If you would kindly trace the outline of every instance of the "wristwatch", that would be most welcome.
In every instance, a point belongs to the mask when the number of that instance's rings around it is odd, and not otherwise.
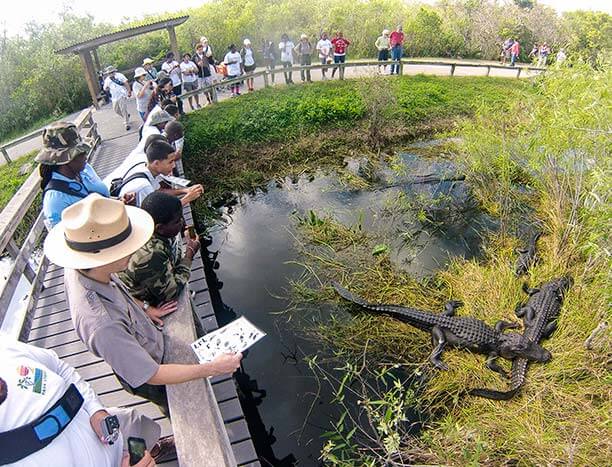
[[[143,309],[145,312],[149,309],[150,305],[150,303],[146,301],[143,301]]]

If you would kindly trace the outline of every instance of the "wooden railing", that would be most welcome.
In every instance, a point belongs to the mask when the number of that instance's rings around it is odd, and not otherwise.
[[[16,316],[16,310],[11,310],[11,319],[17,319],[21,321],[17,327],[16,338],[28,333],[30,325],[29,318],[38,296],[42,289],[42,282],[49,264],[48,260],[43,256],[39,265],[35,270],[32,266],[30,260],[35,249],[39,246],[42,235],[45,230],[43,215],[39,213],[29,231],[21,248],[17,245],[15,238],[18,228],[40,191],[40,176],[38,171],[34,170],[0,213],[0,250],[2,254],[6,253],[12,258],[13,262],[4,284],[0,284],[0,326],[9,314],[9,307],[18,284],[23,275],[29,281],[30,287],[24,313],[20,316]],[[88,108],[82,111],[74,122],[82,136],[90,139],[92,148],[88,156],[88,160],[100,142],[97,126],[92,117],[92,109]],[[20,139],[20,143],[42,133],[43,128]],[[11,141],[10,145],[19,144]]]
[[[290,72],[298,72],[308,70],[326,70],[338,68],[339,74],[339,79],[344,79],[345,69],[350,68],[388,66],[395,64],[399,65],[399,75],[404,74],[404,67],[417,66],[426,66],[447,67],[449,70],[449,76],[454,76],[457,68],[481,68],[486,70],[486,76],[490,76],[491,69],[497,69],[511,71],[516,71],[515,78],[520,78],[523,71],[540,72],[546,71],[545,68],[530,66],[519,66],[511,67],[503,65],[478,63],[474,62],[452,61],[420,60],[416,59],[403,59],[398,62],[390,61],[352,61],[341,64],[317,64],[305,66],[294,66],[289,68],[285,68],[277,66],[272,70],[263,70],[251,73],[246,73],[238,77],[224,80],[220,82],[181,94],[181,98],[186,98],[198,95],[204,93],[210,93],[214,102],[218,102],[218,87],[240,83],[247,79],[263,77],[265,88],[271,85],[271,76]]]

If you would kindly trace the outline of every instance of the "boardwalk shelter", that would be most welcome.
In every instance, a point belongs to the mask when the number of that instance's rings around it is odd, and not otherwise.
[[[81,42],[55,51],[58,54],[63,54],[67,55],[71,53],[78,54],[84,71],[88,87],[94,106],[98,108],[98,96],[100,91],[98,82],[97,73],[101,68],[97,50],[100,46],[139,35],[164,29],[168,31],[170,43],[170,48],[176,57],[179,57],[175,28],[185,22],[190,16],[182,16],[168,19],[135,27],[124,29]]]

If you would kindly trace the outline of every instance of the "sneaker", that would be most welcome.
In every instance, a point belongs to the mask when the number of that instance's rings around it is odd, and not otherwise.
[[[160,438],[150,451],[151,455],[157,464],[166,462],[177,459],[177,455],[175,443],[173,435]]]

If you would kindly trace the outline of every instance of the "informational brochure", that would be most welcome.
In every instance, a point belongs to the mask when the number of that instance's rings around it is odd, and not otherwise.
[[[172,175],[165,175],[161,174],[160,177],[168,183],[174,186],[181,187],[179,188],[184,188],[188,186],[192,182],[189,180],[181,177],[177,177]]]
[[[207,334],[191,344],[192,347],[200,363],[205,363],[211,361],[218,356],[225,353],[235,353],[242,352],[250,347],[266,335],[265,333],[256,327],[244,317],[241,317],[221,328]]]

